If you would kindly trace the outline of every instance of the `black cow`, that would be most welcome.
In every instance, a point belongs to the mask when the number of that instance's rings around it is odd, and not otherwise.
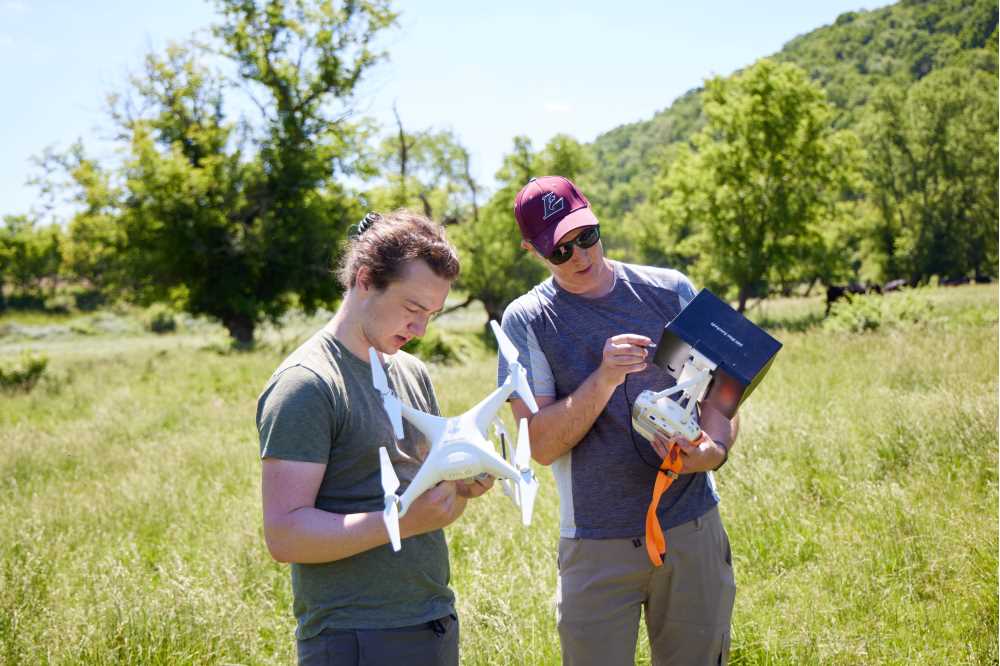
[[[857,283],[852,283],[845,285],[830,285],[827,287],[826,300],[826,310],[824,316],[828,316],[833,303],[842,298],[851,301],[853,295],[862,294],[882,293],[882,286],[875,284],[870,284],[864,285]]]
[[[960,277],[943,279],[939,281],[939,286],[959,286],[967,284],[971,282],[970,278],[966,276]]]

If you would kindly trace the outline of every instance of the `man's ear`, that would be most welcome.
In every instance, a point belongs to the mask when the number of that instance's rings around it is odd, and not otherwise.
[[[355,284],[360,292],[365,293],[369,291],[372,287],[371,280],[371,275],[368,267],[366,266],[359,267],[355,277]]]
[[[521,244],[522,249],[527,250],[531,256],[535,259],[539,261],[544,264],[546,264],[544,257],[540,254],[534,246],[530,243],[522,239]]]

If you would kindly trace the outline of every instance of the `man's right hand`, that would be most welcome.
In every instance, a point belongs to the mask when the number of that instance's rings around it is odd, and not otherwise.
[[[647,366],[646,359],[649,352],[646,347],[652,344],[652,340],[646,336],[635,334],[620,334],[607,339],[604,345],[602,361],[597,371],[599,377],[602,383],[611,388],[617,387],[623,382],[627,374],[644,370]]]
[[[400,529],[402,537],[412,536],[440,529],[454,522],[464,511],[468,499],[458,495],[455,481],[443,481],[418,497],[411,505],[404,516],[400,520]]]

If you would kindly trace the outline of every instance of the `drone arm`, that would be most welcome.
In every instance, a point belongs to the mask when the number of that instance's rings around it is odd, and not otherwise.
[[[468,412],[474,415],[474,420],[477,428],[484,437],[488,437],[488,429],[490,424],[494,421],[501,406],[511,394],[514,390],[513,382],[509,380],[496,389]]]
[[[488,474],[496,478],[505,478],[515,480],[520,479],[520,475],[514,467],[505,461],[501,460],[496,454],[487,454],[482,457],[483,471]]]
[[[403,417],[417,428],[432,443],[438,441],[444,433],[445,429],[446,419],[413,408],[406,404],[401,402],[400,404]]]
[[[400,498],[399,504],[400,506],[399,515],[401,519],[408,511],[415,500],[428,490],[434,487],[441,479],[436,477],[433,463],[430,465],[432,456],[421,466],[416,475]]]

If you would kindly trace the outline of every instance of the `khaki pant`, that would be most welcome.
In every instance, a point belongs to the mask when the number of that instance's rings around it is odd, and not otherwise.
[[[735,586],[728,538],[715,507],[701,517],[666,531],[667,553],[662,567],[654,567],[649,560],[642,539],[559,539],[559,581],[557,591],[557,620],[564,665],[622,666],[634,663],[640,612],[644,608],[654,666],[684,666],[727,664]]]

